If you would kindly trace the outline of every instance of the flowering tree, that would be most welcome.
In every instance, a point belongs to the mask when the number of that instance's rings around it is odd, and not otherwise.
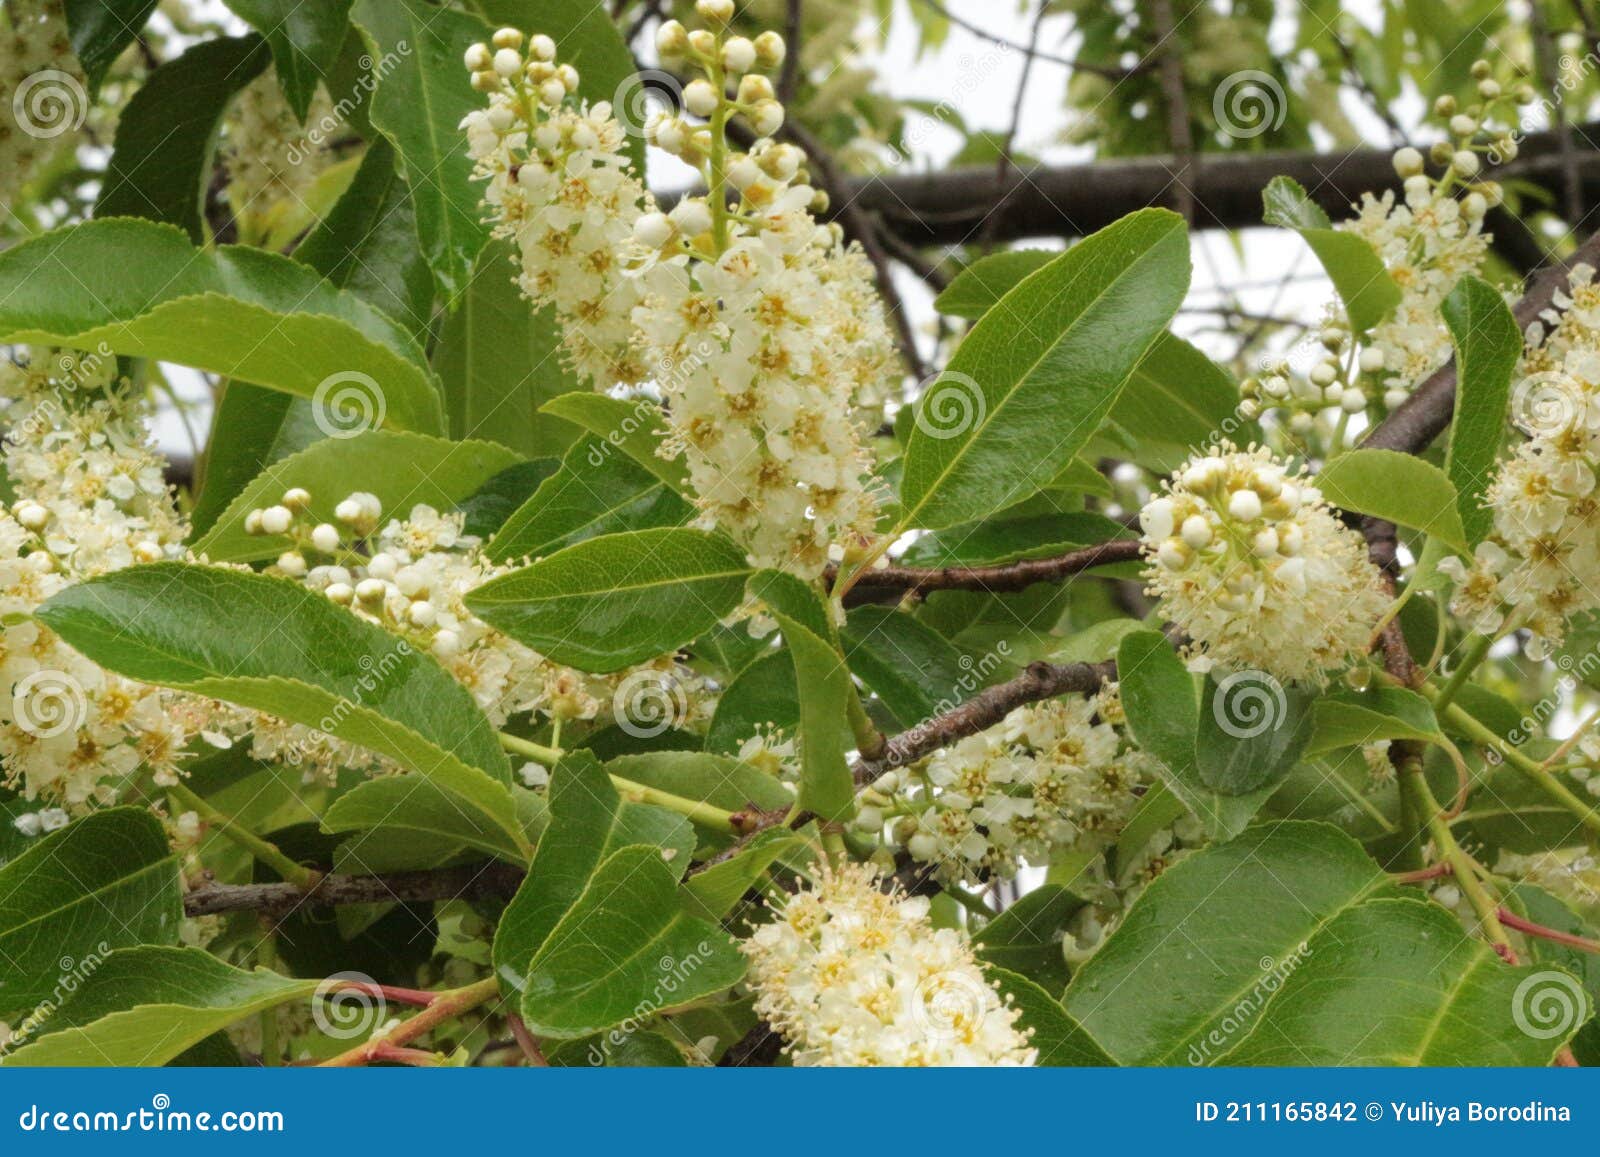
[[[873,75],[847,3],[586,3],[231,0],[221,27],[176,4],[10,0],[0,21],[4,491],[0,545],[0,1064],[1067,1065],[1600,1063],[1593,995],[1600,991],[1600,744],[1600,296],[1586,214],[1599,168],[1570,121],[1592,98],[1594,27],[1545,2],[1439,28],[1391,10],[1377,29],[1307,6],[1287,57],[1273,45],[1272,4],[1042,5],[1026,45],[930,0],[901,13],[931,52],[954,26],[995,52],[1068,69],[1067,106],[1095,164],[1054,169],[976,131],[950,170],[909,172],[917,112]],[[1309,318],[1190,306],[1192,232],[1265,225],[1276,253],[1314,254],[1328,298]],[[169,455],[151,430],[200,381],[212,405],[198,460]],[[1354,108],[1397,138],[1324,167],[1312,141],[1355,143]],[[926,334],[907,275],[938,292]],[[1074,34],[1070,58],[1040,47],[1054,21]]]

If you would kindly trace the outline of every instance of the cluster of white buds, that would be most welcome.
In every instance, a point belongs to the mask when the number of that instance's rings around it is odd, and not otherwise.
[[[1018,1012],[983,973],[966,939],[957,929],[932,927],[927,898],[881,892],[875,870],[863,864],[818,868],[814,880],[791,895],[772,921],[757,928],[741,946],[750,960],[750,981],[757,995],[755,1010],[786,1038],[788,1051],[797,1066],[900,1067],[1029,1066],[1037,1060],[1024,1031],[1017,1027]]]
[[[547,36],[525,37],[515,28],[501,28],[489,44],[473,44],[464,56],[474,87],[488,96],[488,107],[469,113],[462,121],[478,178],[487,182],[485,199],[497,235],[514,241],[520,255],[519,287],[535,304],[552,309],[561,321],[564,357],[576,372],[602,391],[647,377],[635,347],[632,311],[641,299],[637,282],[624,274],[633,227],[648,197],[624,154],[626,135],[608,103],[580,104],[573,100],[580,80],[575,68],[555,60],[556,44]]]
[[[368,492],[353,492],[335,504],[331,521],[312,516],[313,496],[301,487],[287,489],[277,503],[247,512],[244,525],[248,533],[287,538],[288,547],[267,571],[299,582],[433,656],[468,689],[497,727],[514,715],[530,713],[565,721],[593,721],[625,716],[629,705],[617,689],[638,686],[644,671],[655,684],[645,695],[653,706],[671,704],[673,714],[662,724],[684,729],[705,723],[711,708],[700,679],[667,657],[608,677],[592,676],[552,663],[530,648],[489,627],[465,607],[467,593],[508,569],[488,561],[477,537],[464,533],[462,516],[415,504],[405,518],[384,521],[380,499]],[[342,768],[379,768],[370,757],[308,729],[260,718],[240,719],[235,728],[255,734],[254,751],[260,759],[288,751],[311,773],[326,776]]]
[[[667,396],[670,427],[665,454],[683,453],[704,518],[741,541],[753,562],[811,576],[821,572],[832,550],[857,548],[873,535],[876,506],[856,403],[879,396],[898,360],[868,263],[832,228],[812,217],[826,202],[808,183],[802,151],[763,136],[743,153],[729,146],[728,121],[741,117],[757,135],[780,129],[783,111],[762,71],[782,63],[783,40],[773,32],[750,39],[729,34],[730,6],[709,0],[698,7],[708,27],[691,31],[669,21],[660,34],[663,59],[697,73],[684,90],[684,113],[658,116],[647,127],[648,139],[698,168],[710,192],[659,212],[622,153],[624,133],[607,105],[579,106],[556,91],[575,84],[536,36],[525,59],[520,34],[508,29],[468,51],[467,63],[490,105],[463,120],[498,232],[515,239],[522,255],[521,287],[537,304],[553,306],[563,323],[569,358],[599,388],[648,382]]]
[[[1289,431],[1299,435],[1310,433],[1317,414],[1330,410],[1340,414],[1357,414],[1365,411],[1369,398],[1356,377],[1340,359],[1349,344],[1349,330],[1339,321],[1328,321],[1317,335],[1322,352],[1305,376],[1296,375],[1286,366],[1278,367],[1260,377],[1247,378],[1240,386],[1242,400],[1239,409],[1242,416],[1255,420],[1271,409],[1285,414]],[[1370,348],[1361,352],[1358,364],[1363,371],[1381,368],[1381,352]]]
[[[1483,176],[1486,166],[1512,160],[1517,153],[1515,105],[1533,99],[1532,89],[1521,83],[1508,96],[1491,76],[1489,63],[1480,60],[1472,66],[1482,100],[1462,109],[1452,96],[1440,97],[1433,109],[1450,134],[1424,152],[1408,145],[1395,153],[1394,168],[1403,183],[1403,197],[1398,203],[1392,193],[1364,196],[1355,218],[1339,226],[1369,241],[1402,291],[1401,299],[1391,315],[1372,329],[1359,355],[1358,364],[1370,394],[1381,396],[1388,410],[1402,404],[1414,388],[1450,357],[1450,335],[1439,312],[1440,304],[1463,275],[1481,272],[1490,240],[1483,230],[1485,214],[1504,199],[1500,184]]]
[[[1161,598],[1161,612],[1189,636],[1191,661],[1198,669],[1216,663],[1228,668],[1262,670],[1283,679],[1324,683],[1329,673],[1365,651],[1371,633],[1388,600],[1360,535],[1339,521],[1310,481],[1260,447],[1241,451],[1226,443],[1190,460],[1143,509],[1140,516],[1151,593]]]
[[[1065,852],[1094,853],[1114,841],[1134,809],[1151,770],[1145,757],[1130,746],[1109,719],[1119,716],[1115,687],[1092,699],[1065,698],[1017,708],[995,727],[939,751],[918,765],[886,772],[864,794],[856,823],[876,836],[884,829],[919,862],[935,865],[942,879],[965,883],[1012,877],[1024,864],[1046,865]]]

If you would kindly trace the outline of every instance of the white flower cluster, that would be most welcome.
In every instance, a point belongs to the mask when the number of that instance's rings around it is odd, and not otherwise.
[[[1485,164],[1513,159],[1518,149],[1513,129],[1496,126],[1499,114],[1509,111],[1509,123],[1516,125],[1515,103],[1532,101],[1534,93],[1525,84],[1508,97],[1491,77],[1488,62],[1478,61],[1473,67],[1481,101],[1461,110],[1449,95],[1436,102],[1433,112],[1447,124],[1450,139],[1437,142],[1426,157],[1413,146],[1399,149],[1393,164],[1404,185],[1404,199],[1398,202],[1392,193],[1363,195],[1357,217],[1339,226],[1371,243],[1403,294],[1393,313],[1373,328],[1360,355],[1359,368],[1372,377],[1390,410],[1405,401],[1414,388],[1451,357],[1451,339],[1438,308],[1463,275],[1481,272],[1491,238],[1481,230],[1486,212],[1501,202],[1502,190],[1496,182],[1480,179]],[[1426,172],[1429,160],[1443,169],[1437,177]]]
[[[1325,683],[1329,674],[1363,652],[1388,599],[1360,536],[1338,520],[1309,480],[1259,447],[1241,451],[1226,443],[1191,459],[1140,512],[1150,592],[1160,598],[1162,613],[1188,635],[1191,666],[1260,670],[1286,680]]]
[[[30,799],[43,798],[74,808],[113,799],[121,780],[146,764],[158,783],[172,782],[188,732],[174,711],[179,695],[121,678],[93,664],[27,615],[71,582],[134,564],[176,556],[186,530],[143,426],[142,399],[134,399],[115,378],[114,358],[35,349],[25,364],[0,363],[0,397],[6,404],[5,466],[16,496],[9,512],[0,511],[0,620],[17,619],[0,629],[0,753],[6,784]]]
[[[1502,851],[1495,867],[1496,874],[1523,880],[1552,894],[1590,918],[1600,913],[1600,862],[1592,851],[1584,846],[1522,854]]]
[[[1128,746],[1110,719],[1119,717],[1114,687],[1094,699],[1068,697],[1027,705],[1014,710],[997,726],[941,750],[917,766],[887,772],[874,784],[856,823],[876,834],[890,818],[894,837],[918,861],[936,865],[941,878],[962,883],[1012,876],[1022,864],[1045,865],[1063,851],[1098,851],[1113,842],[1140,799],[1136,789],[1150,780],[1146,759]]]
[[[953,928],[933,929],[927,899],[880,891],[875,870],[863,864],[819,869],[815,881],[791,895],[773,921],[761,926],[741,945],[751,962],[750,981],[757,994],[755,1010],[785,1037],[796,1066],[1032,1066],[1037,1055],[1016,1023],[1019,1015],[985,977],[964,936]]]
[[[700,170],[710,194],[682,199],[669,214],[657,211],[622,155],[624,134],[606,105],[571,107],[577,74],[555,61],[548,37],[533,37],[524,58],[521,34],[507,28],[466,54],[477,87],[490,94],[490,107],[463,121],[500,230],[517,239],[523,262],[521,284],[532,299],[562,313],[570,358],[602,388],[650,380],[669,398],[670,434],[665,452],[686,454],[692,486],[708,521],[734,534],[757,564],[814,576],[827,564],[830,545],[858,545],[872,534],[876,511],[855,406],[879,398],[897,359],[866,260],[810,212],[826,200],[806,183],[803,152],[769,138],[782,125],[783,111],[763,70],[778,66],[785,52],[782,38],[769,31],[753,40],[725,33],[732,7],[721,0],[703,0],[696,9],[718,32],[667,21],[657,38],[664,62],[700,72],[684,89],[684,108],[700,122],[664,115],[647,126],[650,141]],[[746,153],[729,149],[725,125],[742,117],[759,138]]]
[[[281,211],[297,210],[307,192],[333,161],[333,153],[314,145],[293,112],[274,73],[270,71],[243,87],[229,112],[224,140],[220,153],[229,181],[227,196],[235,215],[261,221],[282,205]],[[323,88],[317,87],[304,122],[309,125],[331,120],[335,108]]]
[[[79,136],[78,127],[87,111],[87,84],[71,44],[62,0],[9,0],[0,16],[0,215],[5,215],[18,191],[60,150],[74,146]]]
[[[469,691],[496,727],[514,715],[535,712],[566,723],[624,716],[629,705],[617,689],[649,676],[661,685],[646,694],[653,709],[665,706],[673,712],[670,720],[652,720],[652,725],[687,727],[703,724],[709,705],[700,679],[668,657],[609,676],[592,676],[556,664],[477,618],[464,606],[467,593],[507,570],[486,560],[478,538],[463,533],[463,516],[416,504],[405,518],[383,521],[381,503],[372,493],[354,492],[336,505],[334,522],[314,522],[305,516],[313,497],[303,487],[287,490],[278,503],[248,512],[244,526],[249,533],[289,537],[292,543],[268,571],[297,581],[395,634],[401,643],[429,652]],[[253,752],[261,759],[285,758],[325,778],[342,768],[382,769],[384,765],[369,753],[303,726],[260,716],[240,716],[233,729],[253,732]]]
[[[1513,419],[1529,436],[1499,468],[1484,498],[1494,514],[1494,536],[1479,545],[1470,566],[1451,558],[1440,566],[1458,585],[1450,608],[1482,633],[1499,631],[1511,614],[1534,634],[1530,655],[1541,658],[1562,641],[1569,616],[1600,607],[1600,407],[1600,290],[1593,267],[1578,265],[1569,274],[1569,293],[1558,294],[1545,322],[1532,324],[1513,394]]]

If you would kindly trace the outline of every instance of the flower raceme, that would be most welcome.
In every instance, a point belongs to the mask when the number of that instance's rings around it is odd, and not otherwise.
[[[465,61],[490,105],[463,120],[497,232],[516,241],[521,256],[520,286],[536,305],[553,307],[562,323],[567,358],[597,389],[645,385],[668,398],[670,431],[663,453],[684,455],[703,517],[741,542],[754,563],[814,577],[827,564],[830,549],[862,544],[873,532],[876,509],[856,406],[880,398],[898,357],[864,257],[811,215],[826,200],[807,184],[802,151],[770,139],[784,115],[762,70],[783,60],[783,39],[769,32],[753,40],[726,34],[723,4],[699,6],[716,31],[666,23],[659,36],[663,60],[700,73],[684,90],[684,108],[706,124],[669,114],[646,127],[650,141],[699,169],[711,192],[660,212],[623,155],[625,133],[608,104],[575,103],[578,73],[555,59],[551,41],[502,29],[490,45],[473,45]],[[730,149],[726,126],[736,116],[759,138],[746,152]]]
[[[817,868],[815,880],[788,898],[774,920],[757,928],[741,947],[750,960],[750,979],[757,995],[755,1010],[785,1037],[796,1066],[1025,1066],[1035,1064],[1037,1054],[1016,1022],[1019,1014],[984,975],[967,941],[957,929],[932,927],[927,898],[881,892],[875,869],[865,865]]]
[[[1325,683],[1329,675],[1363,652],[1388,599],[1359,535],[1339,522],[1310,481],[1260,447],[1241,451],[1226,443],[1191,459],[1143,509],[1140,516],[1151,593],[1159,597],[1162,613],[1190,637],[1191,666],[1259,669],[1286,680]]]

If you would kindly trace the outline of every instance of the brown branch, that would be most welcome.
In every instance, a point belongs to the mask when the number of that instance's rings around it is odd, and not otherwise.
[[[520,868],[500,863],[479,863],[440,869],[408,871],[368,876],[324,875],[308,892],[288,883],[238,885],[206,884],[189,892],[184,898],[185,915],[192,917],[242,910],[286,914],[304,906],[327,907],[350,904],[386,902],[428,902],[440,900],[506,897],[514,894],[525,874]]]
[[[786,53],[779,75],[776,94],[779,101],[786,105],[792,103],[798,87],[802,41],[803,9],[802,0],[786,0],[786,22],[785,33]]]
[[[1082,663],[1059,665],[1042,662],[1031,663],[1022,674],[1006,682],[982,690],[953,709],[927,720],[887,741],[885,756],[876,760],[859,760],[851,770],[857,785],[866,785],[888,770],[909,764],[940,748],[995,725],[1018,706],[1066,694],[1088,694],[1099,690],[1104,683],[1117,677],[1113,660],[1094,664]]]
[[[1600,954],[1600,941],[1561,931],[1526,919],[1502,906],[1498,911],[1498,918],[1503,925],[1525,934],[1578,949],[1585,952]]]
[[[1037,583],[1057,581],[1097,566],[1139,560],[1142,543],[1137,539],[1117,539],[1056,556],[983,566],[956,566],[936,568],[893,566],[869,570],[854,584],[861,589],[893,589],[908,593],[922,593],[939,590],[973,590],[994,593],[1017,592]],[[836,572],[831,567],[826,579],[830,584]]]
[[[1166,106],[1169,143],[1176,160],[1172,175],[1174,209],[1192,226],[1195,220],[1195,195],[1189,184],[1198,174],[1188,109],[1182,61],[1176,34],[1176,26],[1170,0],[1152,0],[1150,10],[1156,42],[1151,51],[1157,55],[1158,77]]]
[[[903,170],[846,178],[836,205],[851,204],[880,217],[912,246],[967,243],[982,229],[992,241],[1088,235],[1138,208],[1167,203],[1175,160],[1156,156],[1015,169],[997,186],[992,165],[974,166],[923,173]],[[1331,153],[1301,152],[1213,154],[1188,184],[1202,213],[1195,227],[1233,229],[1261,224],[1261,191],[1272,176],[1287,175],[1305,186],[1312,200],[1333,216],[1344,217],[1365,192],[1402,191],[1389,148],[1361,148]],[[1518,158],[1491,174],[1500,181],[1522,180],[1559,194],[1566,182],[1558,134],[1546,131],[1530,134],[1520,142]],[[1600,200],[1600,152],[1583,150],[1575,160],[1584,196],[1591,204]],[[1579,130],[1590,135],[1600,134],[1600,124],[1592,123]]]

